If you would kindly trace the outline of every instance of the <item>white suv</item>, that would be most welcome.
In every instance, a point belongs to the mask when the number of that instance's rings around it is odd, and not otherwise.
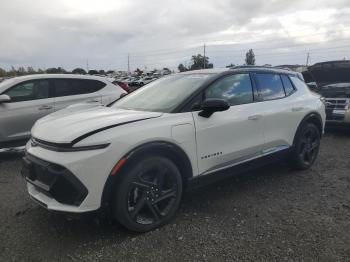
[[[0,151],[5,148],[9,148],[24,145],[30,138],[30,131],[36,120],[44,116],[73,104],[83,102],[108,104],[118,98],[126,92],[121,88],[100,77],[78,75],[60,74],[44,74],[42,75],[32,75],[13,78],[0,83]]]
[[[306,170],[313,164],[317,156],[325,121],[325,107],[319,95],[309,91],[299,74],[284,70],[260,67],[238,67],[233,69],[193,71],[164,77],[136,91],[107,107],[99,106],[75,106],[59,111],[39,120],[32,129],[32,140],[27,144],[22,173],[26,179],[29,193],[33,200],[50,210],[79,213],[97,210],[110,210],[113,217],[130,230],[147,231],[166,223],[175,213],[179,205],[184,188],[201,177],[220,177],[225,174],[234,174],[239,169],[267,162],[286,155],[293,167]]]

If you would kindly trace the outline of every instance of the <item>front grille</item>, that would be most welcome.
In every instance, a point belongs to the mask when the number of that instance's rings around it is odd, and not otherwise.
[[[72,174],[69,170],[62,166],[45,161],[28,154],[27,153],[23,160],[23,164],[22,173],[28,182],[34,185],[37,190],[63,204],[79,206],[88,194],[88,191],[84,185],[80,181],[77,177]]]
[[[344,110],[348,109],[349,101],[349,99],[327,99],[327,98],[325,99],[326,105],[326,109],[332,109]]]

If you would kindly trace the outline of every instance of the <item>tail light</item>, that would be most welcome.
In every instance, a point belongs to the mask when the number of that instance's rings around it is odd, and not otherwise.
[[[115,84],[115,85],[120,87],[126,91],[128,93],[130,93],[129,87],[127,82],[124,82],[116,81],[112,83]]]

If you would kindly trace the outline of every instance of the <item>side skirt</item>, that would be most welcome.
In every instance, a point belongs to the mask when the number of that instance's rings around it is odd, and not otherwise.
[[[190,178],[188,181],[188,189],[190,190],[195,188],[204,186],[229,177],[247,172],[281,160],[286,160],[290,153],[293,148],[289,148],[277,152],[260,157],[231,167],[228,167],[219,171],[205,175],[202,175]]]

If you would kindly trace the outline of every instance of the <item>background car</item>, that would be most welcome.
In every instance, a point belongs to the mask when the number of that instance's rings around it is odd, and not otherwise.
[[[122,81],[116,80],[112,82],[114,84],[119,86],[123,89],[128,93],[130,92],[129,85],[127,81]]]
[[[156,78],[150,77],[145,77],[143,78],[139,79],[141,80],[136,81],[136,85],[141,86],[145,85],[155,80],[156,80]]]
[[[308,70],[318,87],[314,91],[319,93],[324,97],[326,104],[326,109],[327,119],[326,123],[327,127],[350,128],[350,60],[342,60],[338,61],[332,61],[317,63],[309,67]]]
[[[0,149],[24,145],[30,136],[30,130],[36,120],[49,114],[73,104],[85,102],[90,103],[99,103],[105,105],[119,98],[126,93],[121,87],[114,85],[105,79],[100,77],[63,74],[45,74],[43,75],[33,75],[13,78],[3,81],[0,85]]]

